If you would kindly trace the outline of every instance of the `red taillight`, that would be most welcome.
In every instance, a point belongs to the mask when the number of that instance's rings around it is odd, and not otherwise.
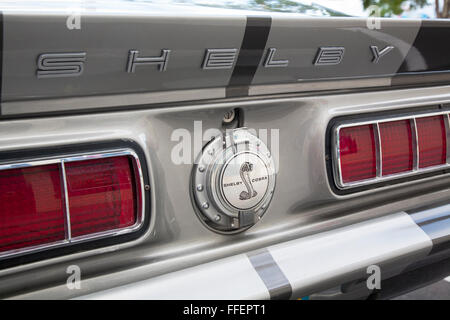
[[[339,135],[339,143],[341,172],[343,182],[357,181],[372,178],[374,178],[376,174],[376,159],[374,133],[372,125],[360,125],[362,126],[349,127],[341,129]]]
[[[433,116],[431,117],[425,117],[416,119],[416,123],[418,136],[419,156],[419,168],[423,168],[432,166],[441,165],[446,163],[446,134],[443,116]]]
[[[138,159],[129,152],[117,152],[108,154],[90,155],[85,158],[78,157],[49,160],[46,165],[41,162],[4,165],[0,173],[0,256],[44,246],[67,243],[114,234],[118,231],[133,231],[142,220],[140,168]],[[24,167],[15,169],[18,165]]]
[[[65,239],[64,216],[62,193],[62,187],[60,179],[60,172],[57,164],[32,167],[20,169],[13,169],[0,171],[0,252],[54,242]]]
[[[411,132],[410,120],[402,120],[398,121],[386,122],[379,124],[382,155],[382,176],[409,171],[413,169],[412,130]]]
[[[91,160],[80,162],[65,163],[66,168],[70,218],[72,237],[90,234],[99,232],[127,227],[134,225],[136,221],[136,190],[130,162],[128,158],[124,157],[116,157],[97,160]]]
[[[338,147],[334,152],[334,165],[335,181],[339,188],[353,187],[390,180],[399,177],[406,177],[424,172],[436,171],[450,167],[450,163],[447,163],[447,136],[450,132],[448,128],[449,114],[431,114],[389,119],[382,119],[338,126],[334,134],[338,139]]]

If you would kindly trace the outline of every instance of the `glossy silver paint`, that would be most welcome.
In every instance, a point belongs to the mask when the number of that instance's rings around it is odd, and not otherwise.
[[[390,110],[413,110],[417,107],[450,103],[449,86],[429,88],[329,95],[314,97],[282,97],[256,101],[240,101],[145,110],[4,121],[0,129],[0,150],[5,150],[117,139],[130,139],[136,141],[143,149],[146,156],[151,185],[151,226],[142,238],[132,242],[37,262],[0,271],[1,297],[20,298],[72,298],[160,276],[220,259],[329,231],[416,207],[447,200],[450,195],[449,184],[450,178],[446,175],[345,195],[336,195],[331,188],[326,168],[325,149],[325,130],[332,117]],[[172,149],[178,142],[170,139],[173,129],[185,128],[193,132],[193,121],[202,120],[204,129],[220,127],[224,112],[239,106],[245,114],[245,125],[250,128],[280,128],[279,169],[274,197],[266,213],[259,223],[243,233],[235,235],[217,234],[206,228],[196,217],[189,193],[192,165],[176,165],[170,161]],[[82,271],[82,289],[70,291],[66,285],[66,268],[73,264],[79,265]],[[321,264],[320,260],[312,257],[312,263]]]
[[[127,105],[164,103],[166,102],[225,98],[225,88],[229,85],[244,37],[248,12],[239,10],[203,10],[198,7],[184,10],[182,19],[165,5],[158,10],[150,3],[123,3],[123,12],[109,9],[112,4],[102,3],[103,7],[80,8],[81,26],[79,30],[67,28],[66,23],[71,14],[66,2],[45,9],[25,4],[1,5],[4,26],[2,74],[2,115],[13,115],[124,105],[117,101],[111,105],[106,103],[105,96],[121,94]],[[250,84],[250,95],[345,88],[354,88],[355,82],[357,86],[376,87],[389,85],[410,49],[421,26],[421,21],[416,19],[401,20],[381,19],[381,30],[368,29],[366,19],[360,18],[313,17],[305,18],[298,15],[271,13],[270,28],[262,59]],[[52,66],[43,66],[38,57],[53,59],[69,55],[73,60],[73,54],[83,54],[78,60],[66,62],[66,69],[60,70]],[[322,50],[337,50],[337,59],[330,64],[316,63]],[[56,98],[66,98],[67,102],[63,107],[52,102]],[[266,12],[252,12],[257,17],[268,17]],[[387,45],[394,48],[388,52],[383,50]],[[379,48],[375,57],[372,48]],[[46,78],[35,76],[44,73]],[[371,62],[379,57],[377,64]]]
[[[216,137],[202,149],[196,160],[192,174],[192,190],[197,207],[200,212],[200,218],[207,226],[219,231],[242,231],[258,222],[262,217],[269,205],[274,193],[276,174],[275,164],[270,152],[264,142],[244,128],[239,128],[225,133]],[[253,178],[264,178],[253,183],[250,179],[250,172],[246,178],[242,170],[244,164],[250,165]],[[247,194],[249,188],[253,190],[251,195]],[[243,195],[250,196],[243,199]]]
[[[433,53],[448,51],[445,46],[424,46],[423,31],[444,30],[430,33],[445,42],[448,23],[442,20],[430,23],[416,19],[380,19],[380,29],[369,28],[366,19],[305,17],[297,14],[246,11],[260,9],[260,5],[246,6],[244,11],[185,5],[177,6],[114,0],[96,2],[80,9],[81,29],[69,27],[70,3],[1,3],[3,38],[0,110],[0,150],[12,150],[124,139],[135,141],[143,150],[149,171],[151,203],[149,210],[150,226],[140,238],[130,242],[2,269],[0,273],[0,298],[75,298],[102,292],[118,292],[127,287],[137,297],[142,297],[149,284],[152,290],[164,292],[164,297],[183,297],[195,283],[200,298],[203,290],[218,298],[236,298],[236,289],[245,297],[270,298],[289,295],[293,298],[361,279],[367,263],[382,263],[384,277],[390,277],[406,270],[411,263],[428,259],[427,252],[434,249],[435,239],[403,212],[422,206],[448,200],[450,175],[445,174],[345,195],[334,187],[329,162],[326,130],[331,119],[341,116],[400,110],[412,113],[420,107],[439,105],[447,111],[450,103],[449,71],[445,60]],[[279,129],[279,149],[274,160],[279,169],[273,199],[258,223],[238,234],[222,234],[208,229],[197,216],[198,211],[192,195],[192,164],[174,164],[171,155],[178,142],[172,135],[178,128],[194,134],[194,121],[201,121],[204,129],[225,129],[224,113],[239,107],[239,124],[254,129]],[[263,23],[251,71],[241,83],[235,80],[246,74],[238,63],[252,42],[245,36],[255,21]],[[68,266],[78,265],[82,272],[81,290],[70,290],[66,284]],[[318,49],[335,47],[334,64],[314,65]],[[223,291],[211,290],[213,270],[223,275]],[[54,69],[54,59],[67,58],[66,53],[87,53]],[[439,84],[433,88],[391,90],[387,88]],[[52,78],[36,77],[41,72],[76,76]],[[255,272],[266,261],[274,273]],[[447,223],[433,221],[433,228],[446,231]],[[377,174],[381,176],[381,157],[379,153]],[[385,90],[358,92],[358,88]],[[415,169],[420,161],[415,157]],[[272,151],[272,143],[265,142]]]

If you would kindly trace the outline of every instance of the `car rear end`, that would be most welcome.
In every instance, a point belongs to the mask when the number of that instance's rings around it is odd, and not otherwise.
[[[450,59],[450,23],[444,20],[382,19],[374,20],[348,17],[314,17],[295,14],[189,6],[114,2],[76,11],[65,5],[5,5],[1,10],[2,49],[0,139],[0,298],[18,299],[388,299],[446,277],[450,261],[450,177]]]

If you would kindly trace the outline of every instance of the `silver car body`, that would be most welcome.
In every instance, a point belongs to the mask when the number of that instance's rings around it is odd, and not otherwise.
[[[346,17],[314,17],[291,13],[275,13],[180,5],[157,5],[125,2],[103,2],[75,9],[68,4],[1,4],[3,38],[1,80],[0,149],[2,155],[17,150],[32,150],[110,141],[134,141],[144,152],[149,181],[148,227],[136,240],[11,264],[4,258],[0,276],[0,297],[17,299],[232,299],[367,298],[375,293],[365,285],[370,265],[381,267],[382,285],[378,297],[389,297],[412,288],[405,286],[397,287],[396,279],[427,267],[448,264],[450,231],[448,172],[348,193],[335,189],[330,169],[329,124],[334,118],[444,111],[450,108],[450,72],[447,54],[441,51],[448,47],[449,22],[440,21],[380,19],[380,28],[370,28],[367,19]],[[279,149],[275,160],[278,170],[275,192],[267,212],[255,226],[236,234],[221,234],[206,228],[197,216],[191,196],[192,164],[175,164],[170,158],[178,141],[172,136],[175,129],[184,129],[193,134],[195,121],[202,121],[202,129],[221,128],[224,113],[235,108],[242,110],[246,128],[279,130]],[[81,73],[64,77],[38,77],[38,72],[47,70],[38,62],[43,54],[83,54]],[[204,68],[207,49],[236,49],[236,56],[229,68]],[[127,72],[131,51],[138,51],[141,57],[162,57],[164,50],[171,50],[165,71],[158,65],[136,65],[135,72]],[[316,64],[318,50],[329,47],[346,49],[341,62],[333,65]],[[421,32],[437,29],[434,47],[428,49],[447,59],[443,64],[418,44]],[[82,272],[81,289],[71,289],[67,286],[67,267],[78,265]],[[377,62],[370,46],[395,48]],[[250,71],[238,61],[245,50],[250,51]],[[265,64],[271,48],[275,48],[272,62],[282,62],[282,67]],[[436,272],[424,271],[423,284],[441,275]],[[69,28],[71,19],[80,14],[80,28]]]

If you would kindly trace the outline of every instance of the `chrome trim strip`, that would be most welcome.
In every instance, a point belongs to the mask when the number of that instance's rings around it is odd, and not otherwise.
[[[62,185],[64,198],[63,200],[64,204],[65,222],[66,238],[70,243],[72,238],[71,233],[71,223],[70,216],[69,201],[67,184],[67,180],[65,166],[64,160],[61,160],[60,166],[61,170]]]
[[[30,253],[34,253],[42,251],[60,247],[70,244],[67,240],[60,240],[52,243],[39,245],[34,246],[25,248],[18,249],[14,249],[9,251],[6,251],[0,255],[0,260],[1,260],[15,256],[18,256]]]
[[[445,128],[446,132],[446,160],[447,164],[450,164],[450,116],[448,113],[447,115],[444,119]]]
[[[379,134],[379,123],[403,120],[414,120],[414,123],[418,117],[419,118],[441,115],[450,120],[448,111],[443,111],[439,112],[434,112],[418,114],[413,116],[383,117],[368,121],[347,121],[336,125],[333,129],[332,147],[333,165],[332,163],[334,180],[337,187],[342,190],[393,180],[425,173],[437,171],[444,169],[450,168],[450,134],[447,126],[450,126],[449,121],[444,121],[446,124],[447,136],[447,163],[445,164],[423,168],[419,168],[418,165],[420,161],[418,150],[418,141],[415,152],[413,150],[413,157],[416,152],[417,154],[417,170],[413,165],[413,170],[405,172],[384,176],[382,176],[382,167],[379,172],[380,176],[378,176],[378,161],[377,164],[377,177],[354,182],[344,183],[342,177],[339,144],[339,133],[342,128],[364,125],[375,125],[378,129],[378,136]],[[382,161],[381,140],[379,140],[379,145],[374,147],[379,147],[379,151],[380,161],[380,166],[382,166]]]
[[[412,143],[413,161],[413,171],[415,171],[419,170],[419,144],[417,128],[416,118],[412,118],[411,120],[410,118],[410,123],[412,139]]]
[[[77,110],[98,109],[105,109],[117,107],[145,105],[152,104],[174,103],[181,102],[215,99],[222,99],[226,97],[226,91],[225,87],[220,87],[216,88],[179,90],[173,90],[154,92],[119,94],[114,94],[94,96],[88,96],[54,99],[25,100],[17,101],[8,101],[2,102],[2,115],[16,115]]]
[[[35,161],[33,160],[29,162],[11,163],[7,163],[0,165],[0,171],[4,170],[13,169],[17,169],[30,167],[37,166],[53,164],[60,164],[61,160],[59,159],[41,159],[43,160],[39,160]]]
[[[133,149],[125,148],[127,149],[117,149],[100,152],[87,152],[79,154],[68,155],[63,157],[56,157],[42,158],[25,162],[4,164],[0,165],[0,170],[6,170],[59,163],[61,170],[61,174],[65,176],[62,181],[64,192],[64,199],[62,199],[65,203],[65,223],[70,228],[70,216],[67,193],[67,183],[65,175],[65,163],[70,162],[74,162],[122,156],[127,156],[132,158],[137,187],[138,203],[136,222],[133,226],[121,229],[115,229],[76,237],[72,237],[71,231],[67,230],[65,239],[60,241],[26,248],[7,251],[0,253],[0,259],[8,258],[22,254],[41,251],[53,248],[61,247],[70,244],[85,242],[91,240],[95,240],[107,237],[112,237],[137,231],[141,228],[145,218],[145,192],[143,174],[141,164],[138,156]]]
[[[314,92],[328,90],[337,90],[361,88],[384,87],[390,87],[392,78],[388,76],[389,77],[375,77],[371,78],[367,77],[347,78],[336,78],[306,79],[308,80],[300,79],[299,78],[297,83],[282,84],[254,84],[249,87],[249,96],[253,96],[273,94],[293,93],[300,92]]]
[[[334,133],[334,138],[332,141],[333,167],[333,172],[335,180],[337,185],[343,185],[343,181],[341,168],[340,149],[340,142],[339,144],[340,138],[340,130],[335,130]]]
[[[380,131],[378,123],[375,123],[373,126],[374,134],[375,146],[376,152],[375,150],[376,156],[376,177],[381,177],[382,175],[382,151],[381,138]]]

